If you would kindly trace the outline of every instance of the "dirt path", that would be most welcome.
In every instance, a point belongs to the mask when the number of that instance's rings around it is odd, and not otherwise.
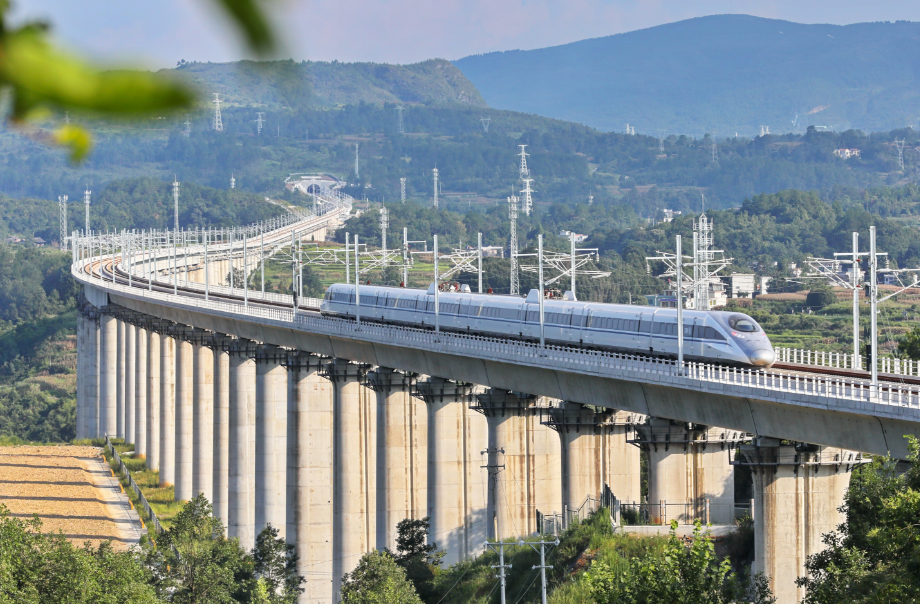
[[[146,529],[142,529],[139,517],[109,469],[98,448],[81,446],[22,446],[18,447],[0,447],[0,504],[7,506],[14,517],[29,518],[35,513],[42,519],[44,532],[63,532],[66,537],[78,545],[89,540],[94,546],[104,540],[111,540],[117,549],[123,549],[137,543]]]

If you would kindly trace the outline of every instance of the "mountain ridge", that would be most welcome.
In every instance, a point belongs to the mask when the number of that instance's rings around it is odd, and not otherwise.
[[[468,56],[453,62],[479,90],[490,106],[575,121],[606,130],[624,130],[626,123],[652,135],[660,128],[672,133],[699,135],[714,131],[723,136],[757,134],[762,124],[776,132],[803,131],[810,124],[841,131],[853,128],[880,130],[902,127],[920,120],[920,23],[902,21],[845,25],[809,25],[745,15],[713,15],[535,50],[511,50]]]

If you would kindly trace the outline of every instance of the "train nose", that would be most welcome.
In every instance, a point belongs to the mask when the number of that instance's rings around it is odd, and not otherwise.
[[[775,355],[773,349],[761,349],[753,352],[750,357],[750,360],[753,365],[767,367],[771,366],[775,360]]]

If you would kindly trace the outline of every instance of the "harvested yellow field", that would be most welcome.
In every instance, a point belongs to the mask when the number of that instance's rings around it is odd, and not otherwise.
[[[122,549],[138,542],[142,531],[139,519],[102,456],[100,448],[85,446],[0,446],[0,503],[6,506],[14,516],[26,519],[36,513],[43,522],[43,532],[61,532],[74,543],[82,545],[86,540],[97,546],[103,540],[111,540],[116,548]]]

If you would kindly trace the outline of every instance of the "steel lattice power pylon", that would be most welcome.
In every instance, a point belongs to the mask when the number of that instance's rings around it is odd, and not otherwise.
[[[68,196],[64,195],[59,197],[59,209],[60,231],[59,240],[60,244],[60,248],[63,252],[67,250],[67,208]]]
[[[512,194],[508,199],[509,208],[510,230],[509,255],[510,259],[510,295],[518,295],[520,288],[517,257],[518,249],[518,242],[516,228],[516,222],[518,214],[518,198]]]

